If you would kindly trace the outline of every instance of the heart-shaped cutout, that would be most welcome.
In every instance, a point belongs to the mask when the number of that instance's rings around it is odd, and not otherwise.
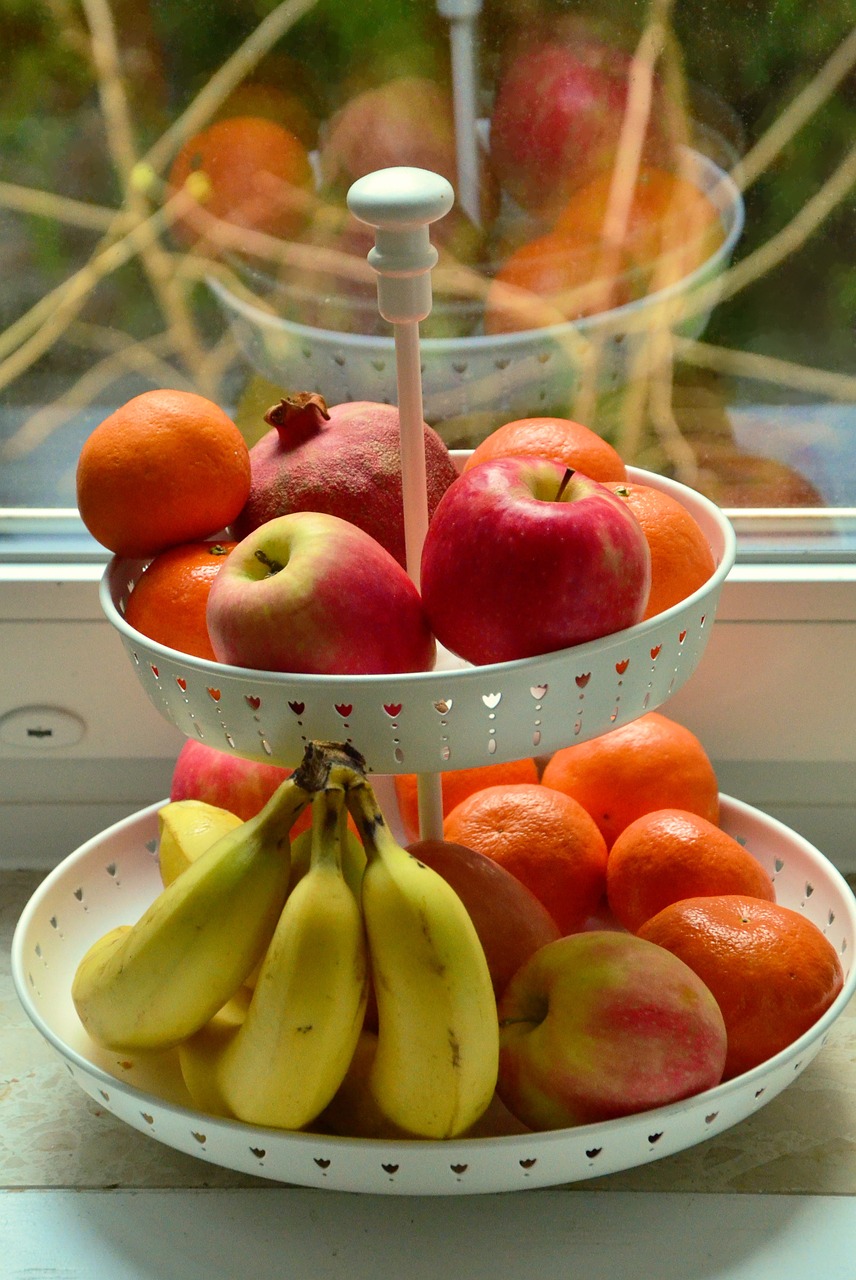
[[[589,1159],[593,1159],[597,1157],[602,1151],[602,1147],[595,1147],[597,1148],[586,1149],[586,1155]]]
[[[449,1167],[456,1175],[460,1175],[466,1172],[468,1168],[468,1164],[454,1164]]]
[[[187,686],[186,679],[179,676],[175,676],[176,683],[182,692],[186,692]]]
[[[198,1131],[191,1131],[193,1137],[200,1145],[204,1145],[207,1140],[207,1136],[205,1133]]]
[[[686,638],[687,634],[687,630],[682,630],[679,634],[679,644],[683,644]]]
[[[452,709],[453,701],[450,697],[449,699],[442,699],[435,702],[434,705],[435,710],[441,715],[446,715]]]
[[[531,1169],[537,1162],[537,1158],[524,1158],[519,1160],[519,1165],[524,1169]]]
[[[314,1161],[320,1169],[325,1170],[329,1168],[331,1162],[329,1158],[315,1157]]]
[[[629,659],[623,659],[615,664],[615,670],[619,675],[623,675],[626,671],[629,665]]]
[[[705,1117],[705,1123],[708,1125],[712,1124],[717,1118],[719,1113],[718,1111],[711,1112],[713,1113],[708,1113]]]
[[[156,679],[159,678],[159,669],[155,664],[150,664],[150,668],[153,675]]]
[[[336,712],[343,718],[346,719],[351,715],[353,708],[352,704],[334,704]]]
[[[384,710],[389,717],[393,719],[399,715],[402,709],[402,704],[399,703],[395,704],[383,704]]]
[[[305,705],[302,701],[289,701],[288,705],[291,711],[298,717],[304,713]]]
[[[662,644],[658,644],[650,649],[650,656],[652,660],[656,660],[660,653],[662,648]]]
[[[262,1160],[266,1157],[266,1149],[254,1147],[250,1147],[251,1154],[253,1154],[257,1159]]]
[[[647,1135],[649,1144],[654,1145],[661,1139],[663,1135],[662,1131]]]
[[[546,684],[530,687],[530,695],[537,701],[541,701],[546,696],[549,686]]]
[[[253,695],[245,695],[245,702],[251,710],[256,711],[260,708],[261,700],[259,696]]]
[[[576,676],[575,681],[576,685],[581,689],[586,687],[590,680],[591,676],[591,672],[587,672]]]
[[[384,1171],[388,1174],[393,1174],[397,1172],[399,1168],[399,1164],[390,1164],[382,1163],[382,1167]]]
[[[502,696],[501,692],[495,692],[482,695],[482,701],[486,708],[491,710],[498,706],[501,700]]]
[[[208,694],[214,702],[219,702],[221,697],[221,692],[219,688],[209,687],[208,686],[207,691]]]
[[[150,1114],[145,1112],[139,1112],[144,1121],[149,1125],[153,1125],[154,1121],[154,1117]]]

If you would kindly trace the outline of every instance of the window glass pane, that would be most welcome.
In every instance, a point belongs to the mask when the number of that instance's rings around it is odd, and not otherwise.
[[[378,317],[368,238],[346,215],[344,192],[360,172],[406,162],[445,171],[456,187],[456,208],[435,227],[434,311],[422,326],[426,416],[452,446],[466,447],[509,418],[553,413],[583,420],[615,443],[627,462],[677,476],[740,515],[741,554],[847,556],[851,550],[856,472],[856,256],[856,7],[853,0],[753,0],[715,5],[704,0],[393,0],[182,0],[0,0],[0,556],[103,555],[74,522],[75,463],[84,438],[112,409],[149,387],[191,388],[223,404],[253,441],[269,404],[287,391],[318,390],[329,399],[396,399],[389,325]]]

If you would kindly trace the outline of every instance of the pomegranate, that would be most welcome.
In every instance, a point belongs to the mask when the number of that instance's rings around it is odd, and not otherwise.
[[[239,540],[268,520],[292,512],[310,510],[334,515],[351,522],[370,534],[406,568],[398,408],[368,401],[349,402],[328,408],[321,394],[301,393],[284,399],[268,411],[264,419],[272,428],[250,449],[251,483],[249,498],[233,525],[234,536]],[[423,423],[424,434],[429,518],[457,474],[451,455],[438,433]]]

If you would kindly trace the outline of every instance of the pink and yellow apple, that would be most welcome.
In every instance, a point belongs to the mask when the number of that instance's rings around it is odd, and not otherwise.
[[[457,478],[444,494],[431,521],[424,544],[421,571],[422,598],[434,635],[448,649],[476,665],[526,658],[593,640],[640,622],[650,590],[650,551],[642,528],[627,507],[603,485],[548,459],[512,457],[483,462]]]
[[[497,998],[501,995],[513,975],[538,949],[561,936],[560,929],[545,907],[525,885],[492,858],[460,844],[441,840],[421,840],[408,845],[409,852],[441,875],[455,890],[467,909],[483,947]]]
[[[218,661],[257,670],[318,674],[387,674],[431,669],[435,655],[435,645],[417,588],[394,557],[363,530],[333,515],[304,511],[281,516],[262,524],[237,544],[215,580],[208,599],[207,624]]]
[[[292,770],[271,764],[255,762],[218,749],[190,737],[183,745],[175,762],[170,788],[170,801],[193,799],[230,811],[245,821],[255,816],[264,806]]]
[[[726,1029],[720,1009],[706,985],[684,964],[660,947],[624,933],[602,930],[569,935],[540,949],[514,976],[499,1003],[500,1057],[497,1091],[509,1110],[535,1131],[601,1122],[676,1102],[719,1084],[722,1077],[727,1049]]]

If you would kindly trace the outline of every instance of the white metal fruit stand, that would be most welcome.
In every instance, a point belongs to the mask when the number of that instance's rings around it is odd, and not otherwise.
[[[841,957],[846,979],[839,998],[809,1032],[773,1059],[744,1075],[677,1104],[601,1124],[521,1136],[459,1139],[447,1142],[363,1140],[263,1129],[198,1113],[190,1104],[173,1054],[135,1055],[131,1063],[90,1043],[70,1003],[70,979],[87,945],[110,927],[136,919],[160,889],[156,852],[156,805],[114,826],[73,853],[43,882],[19,920],[13,943],[13,975],[18,995],[35,1026],[63,1057],[74,1080],[102,1105],[141,1132],[182,1151],[235,1170],[302,1186],[389,1194],[436,1195],[515,1190],[574,1182],[648,1162],[692,1145],[745,1118],[783,1090],[816,1055],[855,987],[856,901],[840,874],[816,849],[780,823],[736,801],[723,796],[722,825],[749,848],[774,878],[779,902],[805,914],[825,933]],[[437,829],[442,771],[542,754],[605,732],[665,702],[696,668],[708,639],[721,586],[734,560],[734,534],[719,510],[699,495],[652,474],[631,473],[674,494],[695,516],[709,540],[717,567],[708,583],[682,603],[649,621],[596,642],[531,659],[482,667],[455,664],[434,671],[393,676],[313,677],[244,670],[190,657],[149,641],[126,624],[122,608],[145,563],[113,559],[102,583],[102,602],[155,706],[183,732],[238,755],[296,765],[308,739],[351,739],[375,774],[383,805],[395,803],[389,775],[415,771],[424,785],[420,817],[425,832]],[[355,212],[378,228],[374,262],[379,271],[379,306],[396,330],[408,565],[415,577],[426,523],[418,323],[431,307],[430,270],[433,259],[427,228],[452,202],[448,183],[422,171],[393,170],[361,180],[350,195]]]

